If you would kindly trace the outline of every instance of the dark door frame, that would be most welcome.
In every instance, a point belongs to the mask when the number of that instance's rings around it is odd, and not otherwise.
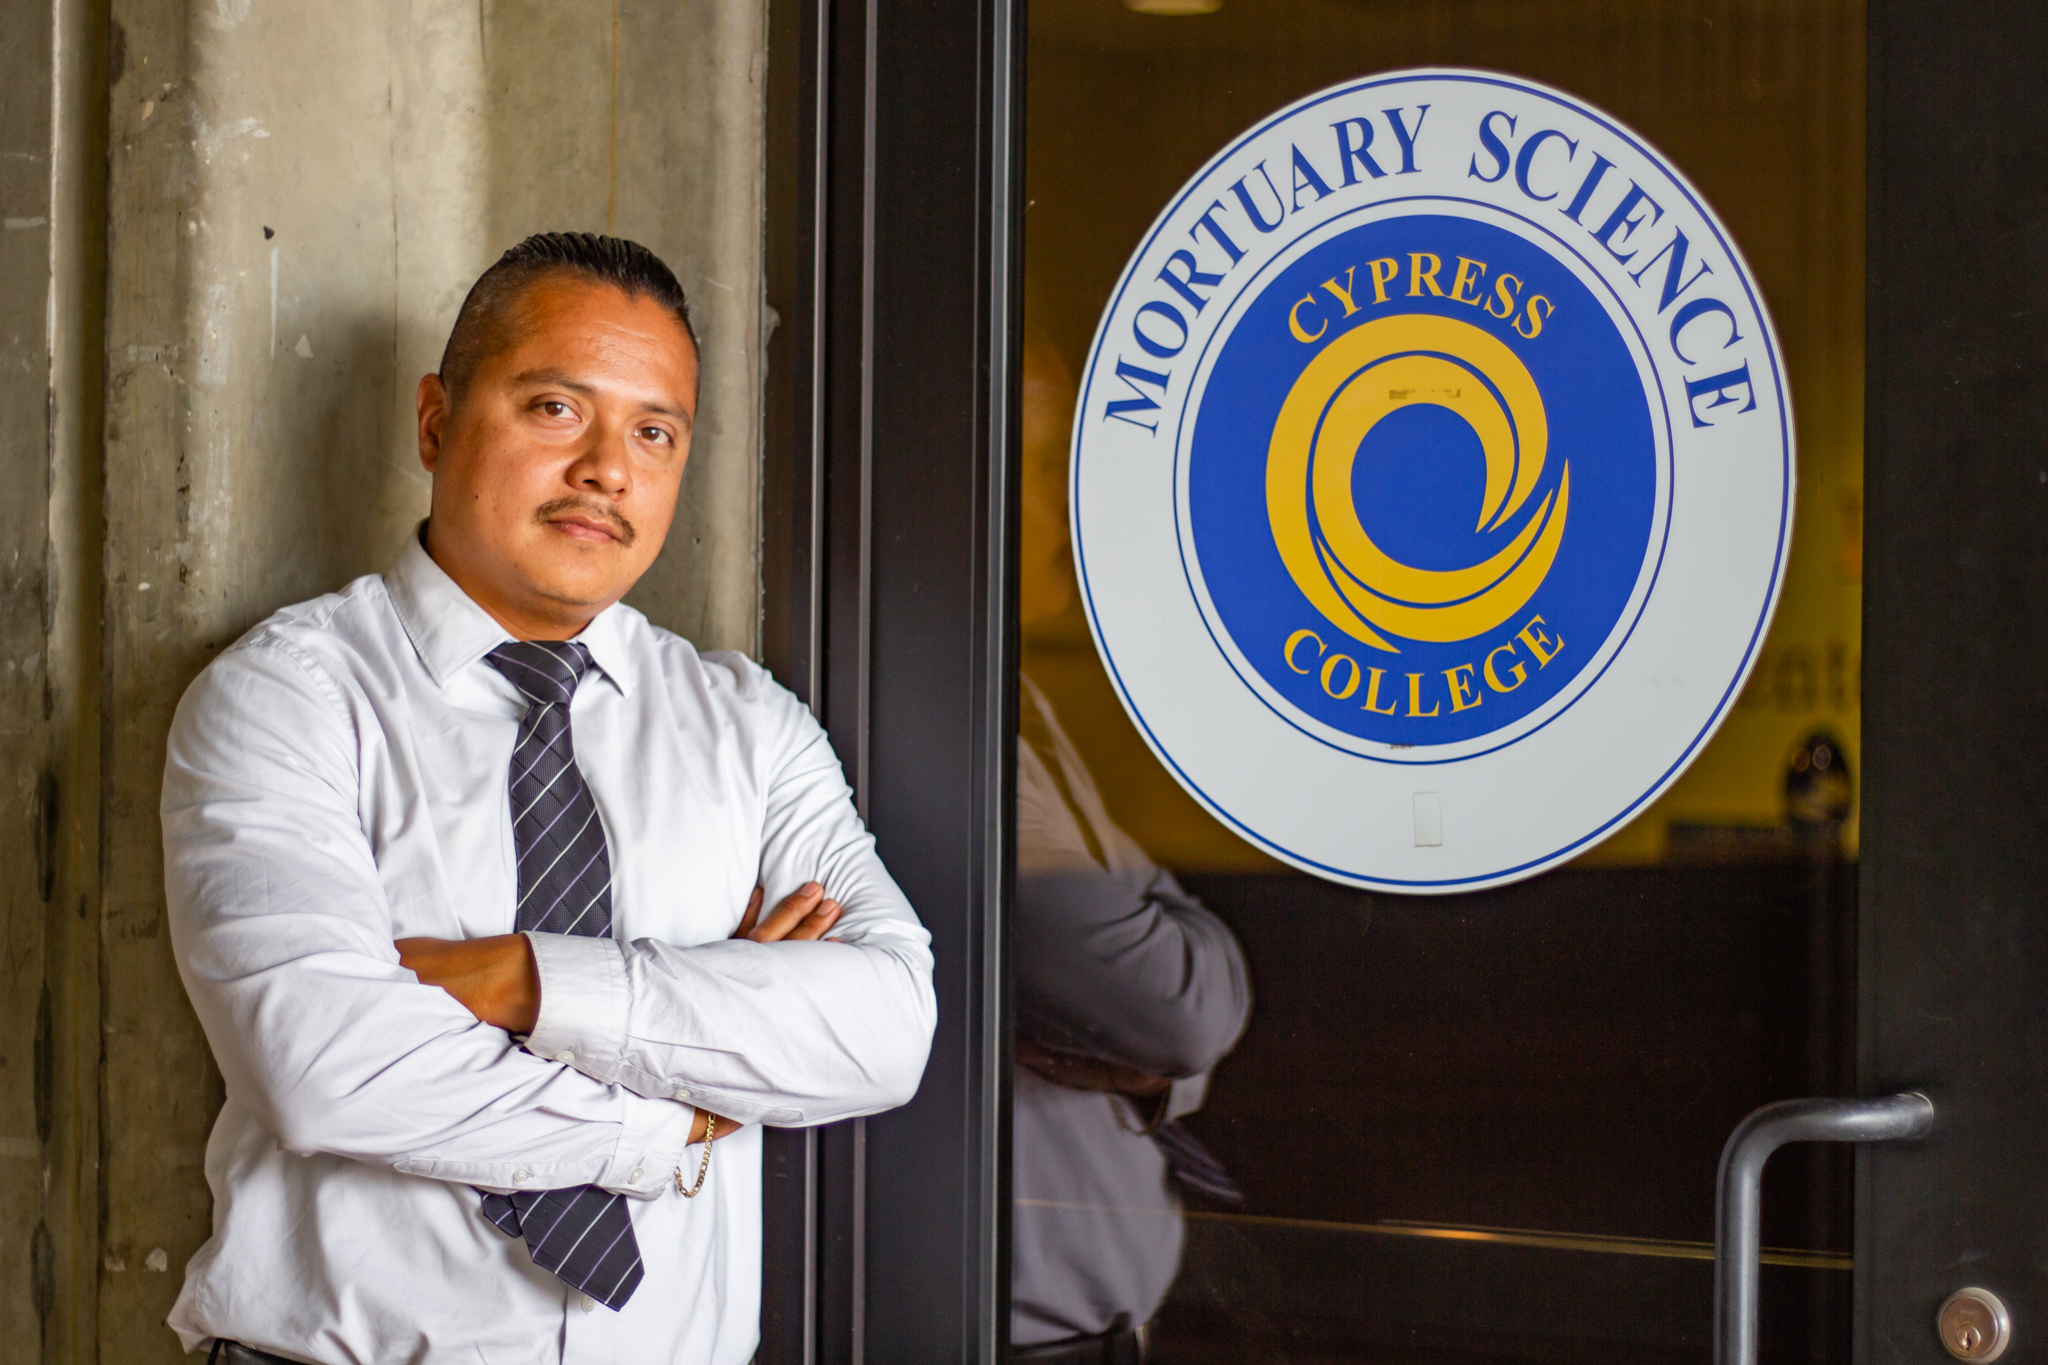
[[[905,1365],[996,1361],[1006,1350],[1008,1317],[1008,1008],[1003,934],[1009,893],[1015,680],[1014,465],[1022,50],[1015,0],[800,0],[770,7],[768,297],[777,324],[768,349],[763,632],[768,664],[822,716],[886,862],[933,934],[939,1029],[920,1093],[905,1109],[812,1132],[771,1133],[767,1158],[763,1365]]]
[[[1943,1361],[1934,1316],[1947,1294],[1972,1283],[1995,1291],[2013,1311],[2015,1359],[2038,1359],[2048,1325],[2048,1015],[2048,679],[2048,450],[2048,106],[2037,58],[2048,46],[2048,11],[2033,0],[1971,0],[1933,7],[1914,0],[1872,0],[1870,30],[1863,846],[1859,983],[1860,1079],[1865,1094],[1920,1087],[1936,1102],[1936,1130],[1925,1142],[1865,1148],[1858,1161],[1855,1358],[1862,1362]]]

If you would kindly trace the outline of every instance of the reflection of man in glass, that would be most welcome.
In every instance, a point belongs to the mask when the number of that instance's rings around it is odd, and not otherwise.
[[[1014,1140],[1013,1359],[1035,1362],[1135,1363],[1143,1359],[1143,1330],[1175,1277],[1182,1245],[1181,1192],[1233,1203],[1240,1198],[1224,1172],[1176,1121],[1201,1105],[1209,1071],[1235,1044],[1249,1013],[1246,967],[1232,934],[1110,820],[1099,791],[1043,692],[1027,673],[1020,701],[1016,955],[1019,1000]],[[1077,607],[1065,519],[1066,437],[1075,394],[1069,373],[1052,347],[1033,340],[1025,353],[1021,613],[1028,642]]]

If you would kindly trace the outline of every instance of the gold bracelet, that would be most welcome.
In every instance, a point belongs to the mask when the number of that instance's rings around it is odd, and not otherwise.
[[[718,1117],[706,1111],[707,1126],[703,1152],[694,1187],[684,1189],[680,1168],[675,1168],[674,1177],[677,1191],[686,1199],[695,1198],[704,1186],[711,1160],[712,1146],[715,1140]]]

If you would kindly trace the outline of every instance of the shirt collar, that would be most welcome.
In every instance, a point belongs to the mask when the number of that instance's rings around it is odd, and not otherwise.
[[[401,624],[431,677],[439,686],[512,637],[450,578],[424,549],[420,532],[407,537],[397,562],[383,577]],[[621,628],[622,606],[615,604],[598,614],[575,639],[587,647],[595,664],[624,695],[631,692],[628,651]]]
[[[631,671],[628,665],[629,652],[622,627],[627,609],[621,604],[616,603],[602,611],[575,639],[588,648],[596,665],[623,695],[631,695]]]

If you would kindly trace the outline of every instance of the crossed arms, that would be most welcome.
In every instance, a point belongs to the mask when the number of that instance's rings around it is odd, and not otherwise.
[[[473,939],[403,938],[394,942],[402,966],[412,971],[423,985],[442,987],[481,1022],[522,1037],[531,1033],[539,1018],[542,987],[536,958],[527,935],[517,933]],[[815,941],[824,937],[843,911],[838,902],[825,896],[823,886],[813,880],[786,897],[764,922],[760,917],[765,891],[757,885],[734,937],[760,943]],[[700,1109],[690,1132],[690,1143],[702,1142],[718,1117]]]
[[[393,925],[443,922],[417,908],[440,877],[459,895],[455,874],[433,874],[418,809],[395,810],[369,789],[404,764],[378,757],[379,699],[342,683],[300,644],[259,632],[218,660],[188,692],[172,730],[163,805],[170,926],[180,972],[226,1079],[229,1097],[290,1151],[335,1155],[407,1174],[508,1189],[517,1170],[547,1188],[583,1183],[651,1197],[669,1176],[708,1110],[741,1123],[814,1124],[890,1108],[915,1093],[934,1025],[928,941],[859,827],[831,748],[793,699],[762,749],[761,879],[774,891],[807,879],[829,885],[844,908],[830,926],[836,942],[796,934],[820,905],[803,912],[777,942],[750,936],[695,944],[521,935],[540,985],[530,1047],[518,1046],[504,1023],[487,1023],[451,991],[423,983],[401,956]]]

